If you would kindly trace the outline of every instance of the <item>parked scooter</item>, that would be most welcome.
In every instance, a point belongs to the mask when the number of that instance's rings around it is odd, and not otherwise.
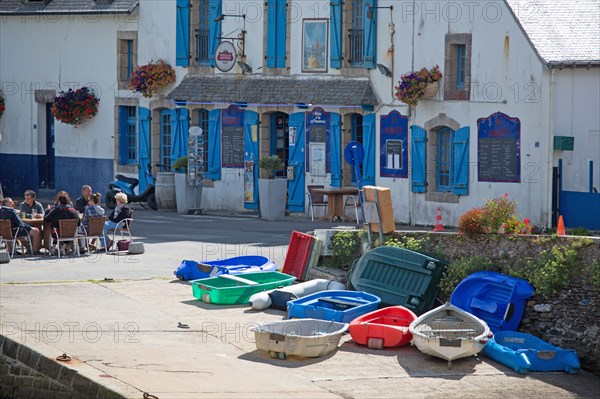
[[[115,180],[110,183],[105,198],[105,204],[108,208],[113,209],[116,207],[115,195],[120,192],[126,194],[129,203],[138,202],[145,208],[144,203],[146,203],[151,209],[156,210],[158,209],[155,196],[155,183],[152,174],[152,166],[149,162],[146,173],[145,172],[148,183],[143,193],[136,195],[134,189],[139,185],[139,180],[135,178],[131,178],[120,174],[115,174]]]

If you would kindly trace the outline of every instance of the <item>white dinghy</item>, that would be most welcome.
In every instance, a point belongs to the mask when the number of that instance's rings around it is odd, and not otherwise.
[[[409,330],[413,335],[412,343],[422,352],[426,354],[448,360],[448,366],[450,369],[452,360],[470,356],[479,353],[491,335],[490,330],[486,322],[467,312],[449,303],[447,303],[422,315],[410,323]]]

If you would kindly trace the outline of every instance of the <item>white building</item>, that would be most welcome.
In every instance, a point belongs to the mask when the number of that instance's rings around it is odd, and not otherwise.
[[[455,225],[461,213],[505,193],[519,202],[519,212],[538,226],[550,226],[557,210],[569,216],[569,209],[587,212],[572,219],[600,227],[600,199],[589,191],[581,198],[559,195],[553,178],[559,159],[563,159],[563,190],[591,191],[600,186],[600,117],[600,73],[599,0],[585,0],[563,4],[551,0],[450,2],[363,0],[299,1],[143,0],[136,2],[112,1],[105,9],[120,8],[128,17],[116,24],[111,16],[101,16],[93,50],[106,49],[89,64],[96,81],[115,81],[128,42],[133,49],[125,59],[141,65],[161,57],[176,68],[177,82],[149,100],[130,93],[123,78],[95,118],[76,129],[55,125],[68,144],[80,140],[80,149],[55,148],[67,157],[114,160],[114,171],[135,174],[148,161],[168,164],[185,153],[175,143],[187,142],[187,128],[198,124],[206,133],[204,208],[238,210],[257,208],[257,161],[262,155],[277,154],[290,166],[287,201],[289,212],[307,212],[306,190],[308,185],[343,186],[356,184],[351,168],[343,160],[343,149],[350,140],[362,142],[366,155],[362,169],[363,183],[391,187],[396,222],[432,225],[438,208],[442,209],[444,224]],[[78,58],[82,42],[65,45],[62,38],[28,42],[62,56],[48,55],[48,76],[30,65],[40,58],[35,50],[14,44],[32,30],[15,8],[7,11],[5,2],[21,7],[18,1],[1,1],[3,16],[0,41],[3,54],[8,47],[24,57],[26,67],[3,56],[0,76],[8,106],[1,124],[5,139],[0,145],[2,184],[8,193],[31,174],[6,166],[44,153],[38,131],[22,120],[45,120],[39,106],[21,105],[13,115],[7,82],[65,81],[67,57]],[[412,110],[393,96],[401,74],[438,65],[444,76],[436,96],[422,99]],[[49,32],[70,32],[67,21],[44,27]],[[129,153],[122,151],[128,133],[136,142]],[[100,188],[111,178],[110,166],[103,166],[103,179]],[[79,73],[89,69],[81,67],[67,78],[85,80]],[[30,132],[25,145],[16,130]],[[62,1],[51,1],[40,9],[48,9]],[[85,13],[74,18],[85,22]],[[83,130],[92,132],[83,140]],[[278,172],[284,178],[288,169]]]

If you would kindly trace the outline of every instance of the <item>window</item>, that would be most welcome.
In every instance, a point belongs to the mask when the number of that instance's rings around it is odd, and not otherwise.
[[[352,66],[362,66],[364,61],[363,57],[364,27],[364,13],[363,0],[352,0],[352,26],[349,32],[350,42],[350,57],[349,61]]]
[[[286,30],[287,15],[286,0],[267,0],[266,4],[267,8],[267,37],[266,66],[269,68],[286,68]]]
[[[136,136],[137,132],[136,128],[137,118],[136,114],[138,110],[133,106],[119,106],[119,165],[128,165],[137,164],[137,141]]]
[[[198,126],[202,129],[203,145],[204,143],[203,154],[204,171],[208,171],[208,165],[209,143],[208,139],[209,119],[209,114],[208,110],[204,109],[200,109],[198,112]]]
[[[127,49],[126,64],[126,78],[128,81],[131,77],[131,76],[133,69],[133,40],[125,40],[126,45]]]
[[[121,31],[117,33],[118,43],[117,69],[118,85],[119,89],[127,89],[130,77],[137,62],[137,32],[127,32]]]
[[[169,168],[171,165],[171,110],[166,109],[161,111],[160,116],[160,162],[165,168]]]
[[[210,29],[209,6],[209,0],[200,0],[199,5],[199,23],[197,31],[198,54],[197,61],[201,64],[209,64],[212,57],[210,51]]]
[[[470,100],[470,94],[471,56],[471,34],[446,34],[445,39],[445,67],[446,75],[444,78],[444,96],[445,100]]]
[[[360,114],[352,114],[352,141],[356,141],[364,145],[363,136],[363,116]],[[357,184],[356,176],[354,168],[352,168],[352,183],[353,185]],[[363,177],[363,163],[361,162],[359,166],[359,171]]]
[[[270,145],[271,151],[271,155],[278,155],[282,160],[284,165],[284,169],[279,171],[275,171],[276,176],[282,176],[285,174],[289,156],[289,123],[288,125],[289,118],[287,114],[278,112],[271,115],[271,121],[272,125],[271,130],[271,141]]]
[[[436,183],[437,191],[451,191],[453,183],[453,159],[454,161],[453,147],[454,131],[447,127],[441,127],[437,133],[437,148],[436,171]]]

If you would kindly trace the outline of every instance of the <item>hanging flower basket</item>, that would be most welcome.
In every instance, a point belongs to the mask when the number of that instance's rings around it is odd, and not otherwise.
[[[1,94],[0,96],[0,119],[1,119],[3,114],[5,110],[5,100],[3,96]]]
[[[98,110],[99,100],[91,90],[85,87],[76,90],[70,89],[67,91],[61,91],[56,98],[51,110],[55,118],[63,123],[77,126],[89,119],[93,118],[97,114]]]
[[[437,82],[428,83],[425,88],[423,97],[429,99],[429,98],[433,98],[437,93],[439,85],[439,82],[435,81]]]
[[[158,93],[159,90],[171,83],[175,82],[176,76],[174,69],[163,60],[156,61],[134,68],[129,83],[129,87],[132,91],[141,93],[144,97],[149,98]]]
[[[408,74],[403,74],[398,86],[395,87],[396,91],[395,96],[401,101],[410,106],[416,106],[419,100],[423,97],[433,97],[437,93],[438,85],[438,81],[442,78],[442,74],[439,70],[437,65],[428,71],[426,67],[418,71],[414,71]],[[435,86],[428,87],[427,86],[435,83]]]

